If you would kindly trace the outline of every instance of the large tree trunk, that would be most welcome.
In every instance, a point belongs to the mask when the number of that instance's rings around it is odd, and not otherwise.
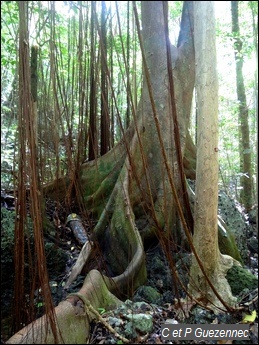
[[[76,295],[70,296],[55,308],[57,325],[60,331],[57,335],[59,343],[87,343],[90,322],[95,318],[87,308],[89,303],[96,309],[101,306],[108,309],[120,304],[122,300],[131,296],[135,289],[146,282],[145,251],[145,242],[152,240],[161,233],[176,236],[181,232],[178,219],[179,201],[175,195],[175,190],[181,191],[179,159],[175,148],[175,122],[171,114],[175,102],[180,132],[180,152],[185,155],[184,163],[186,176],[195,178],[195,161],[196,151],[188,132],[188,127],[194,84],[195,67],[193,37],[193,1],[184,2],[180,33],[177,47],[171,47],[174,87],[173,103],[170,92],[165,30],[163,1],[142,2],[142,29],[144,82],[142,95],[138,107],[137,114],[133,114],[133,122],[119,144],[100,158],[84,164],[78,174],[76,192],[81,191],[81,197],[88,212],[93,214],[98,221],[92,232],[91,241],[99,244],[109,269],[110,278],[94,270],[89,272],[81,289]],[[20,343],[53,343],[54,335],[48,327],[48,318],[44,316],[21,330],[6,342],[11,344]],[[71,191],[71,180],[63,178],[44,187],[44,193],[49,197],[64,198],[67,191]],[[86,242],[73,269],[67,287],[83,268],[89,255],[90,243]]]
[[[164,21],[163,2],[158,1],[142,2],[142,19],[144,50],[144,79],[143,92],[138,108],[137,114],[133,114],[133,123],[120,144],[99,159],[86,164],[82,168],[79,182],[86,208],[97,216],[99,220],[93,231],[92,240],[100,243],[111,273],[112,278],[97,278],[90,272],[92,279],[86,278],[86,287],[80,292],[97,308],[107,293],[102,288],[97,292],[94,301],[87,291],[91,291],[90,285],[97,286],[103,281],[108,288],[121,298],[125,298],[131,295],[137,287],[145,283],[146,277],[145,257],[143,241],[154,238],[157,231],[177,232],[179,227],[170,180],[173,170],[176,188],[179,188],[179,179],[174,140],[174,129],[169,88],[166,43]],[[194,83],[194,54],[192,38],[192,1],[184,3],[178,47],[171,47],[172,64],[175,83],[175,99],[181,138],[180,150],[184,152],[185,141],[191,106]],[[30,325],[20,331],[18,336],[13,337],[6,343],[37,343],[40,339],[44,339],[44,343],[51,343],[53,339],[52,332],[46,332],[46,323],[44,318],[37,322],[37,332],[43,336],[33,340],[33,329]],[[59,322],[66,314],[69,318],[74,313],[65,301],[56,308],[57,316],[57,322],[63,335],[63,341],[69,343],[66,322]],[[58,186],[61,196],[69,185],[69,181],[64,178],[45,188],[45,193],[51,195],[53,190],[55,195]],[[84,258],[89,244],[85,244],[79,256],[77,269],[81,269],[85,262]],[[146,226],[137,228],[138,220],[145,217],[147,221]],[[73,322],[77,321],[73,316]]]

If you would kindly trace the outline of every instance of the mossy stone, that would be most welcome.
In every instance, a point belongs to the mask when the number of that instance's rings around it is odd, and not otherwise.
[[[232,291],[233,295],[238,295],[245,289],[247,289],[252,290],[258,286],[258,282],[256,277],[249,271],[245,268],[234,265],[227,273],[226,277],[228,281]]]

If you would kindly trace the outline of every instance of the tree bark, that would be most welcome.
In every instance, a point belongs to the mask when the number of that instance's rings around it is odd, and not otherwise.
[[[238,111],[239,129],[240,151],[240,171],[241,173],[240,182],[242,189],[240,193],[240,201],[244,206],[247,213],[252,207],[252,187],[253,183],[252,178],[251,152],[250,141],[249,125],[248,118],[248,108],[246,98],[244,81],[243,74],[243,56],[242,47],[243,43],[240,37],[239,21],[238,16],[238,1],[231,1],[232,21],[232,32],[234,40],[235,57],[236,65],[236,87],[238,102]]]
[[[96,97],[97,93],[97,87],[96,78],[97,64],[95,44],[96,39],[95,30],[95,23],[94,19],[96,15],[96,1],[92,1],[91,4],[91,53],[90,62],[91,66],[90,73],[90,98],[89,103],[90,103],[89,126],[89,149],[88,156],[89,160],[93,160],[97,158],[98,154],[98,149],[97,128],[97,115],[96,111],[97,105]]]
[[[103,155],[110,150],[110,127],[109,112],[108,101],[107,78],[107,31],[106,27],[107,17],[107,11],[105,1],[102,1],[101,24],[101,35],[100,39],[101,49],[101,135],[100,142],[101,140],[100,149],[100,154]]]
[[[234,299],[232,295],[230,287],[225,277],[226,272],[232,265],[231,257],[221,256],[218,245],[218,221],[217,217],[218,201],[218,83],[216,59],[216,46],[214,6],[212,1],[203,2],[201,1],[194,1],[194,37],[196,72],[196,82],[198,107],[197,150],[196,183],[194,214],[194,231],[193,244],[206,273],[207,277],[205,277],[195,256],[191,267],[189,291],[192,295],[199,299],[207,300],[207,303],[215,308],[223,308],[222,302],[218,298],[208,282],[208,277],[215,288],[220,294],[227,304],[233,304]]]

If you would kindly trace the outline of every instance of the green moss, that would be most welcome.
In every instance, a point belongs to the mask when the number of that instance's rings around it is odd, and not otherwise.
[[[157,290],[150,286],[141,286],[137,291],[134,297],[134,301],[144,301],[148,303],[152,303],[157,304],[161,303],[161,295]]]
[[[49,275],[51,279],[55,279],[58,275],[64,273],[66,267],[66,263],[68,260],[68,256],[63,250],[59,248],[55,245],[51,243],[46,243],[45,246],[47,265]]]
[[[1,262],[3,271],[9,276],[9,270],[4,270],[9,264],[13,268],[14,252],[14,238],[15,216],[15,212],[6,210],[5,208],[1,208]],[[50,243],[46,243],[45,246],[47,261],[47,265],[50,275],[54,277],[64,272],[66,267],[66,263],[68,259],[68,255],[61,249],[57,248],[54,244]],[[30,250],[34,254],[34,243],[32,227],[32,223],[30,217],[27,220],[27,226],[25,230],[29,233]],[[27,245],[25,245],[25,261],[26,265],[29,264],[29,260],[27,250]],[[25,241],[29,238],[25,235]]]
[[[240,262],[242,264],[243,264],[238,247],[237,247],[234,235],[232,233],[224,222],[218,218],[218,238],[219,248],[221,253],[224,254],[228,255]]]
[[[90,165],[85,167],[82,171],[82,184],[85,188],[84,189],[84,197],[90,196],[96,192],[102,184],[102,190],[110,189],[110,185],[114,185],[117,179],[120,169],[116,169],[117,165],[116,160],[111,161],[105,160],[100,160],[98,165]],[[107,187],[105,186],[107,183]]]
[[[2,252],[1,258],[1,262],[2,264],[13,263],[14,249],[14,242],[15,220],[16,214],[14,211],[10,211],[2,207],[1,208],[1,254]],[[25,241],[29,239],[31,242],[33,238],[32,226],[32,223],[30,218],[27,218],[24,231],[25,231]]]
[[[244,268],[237,266],[233,266],[228,272],[226,277],[228,281],[232,291],[233,295],[239,295],[243,290],[247,288],[251,290],[257,287],[258,283],[257,279],[251,272]]]
[[[14,242],[14,231],[15,213],[11,211],[6,210],[6,209],[1,207],[1,252],[6,254],[5,255],[1,255],[1,263],[5,262],[5,263],[14,261],[13,260]]]

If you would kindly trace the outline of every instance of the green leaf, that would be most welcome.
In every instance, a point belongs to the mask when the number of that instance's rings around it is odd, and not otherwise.
[[[242,321],[242,323],[253,323],[255,320],[257,316],[257,314],[255,310],[254,310],[251,315],[247,314],[245,315]]]
[[[103,308],[98,308],[98,310],[101,315],[105,313],[105,309]]]
[[[44,303],[43,305],[43,302],[39,302],[38,304],[37,302],[37,307],[43,307]]]

